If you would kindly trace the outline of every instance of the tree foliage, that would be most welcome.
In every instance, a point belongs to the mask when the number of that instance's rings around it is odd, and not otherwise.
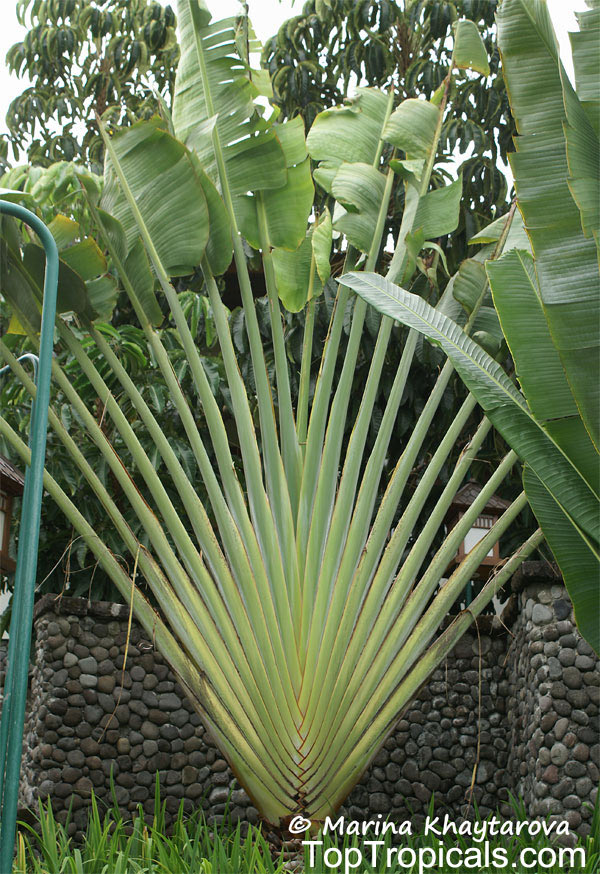
[[[301,115],[309,129],[319,112],[344,100],[357,84],[394,88],[397,102],[412,96],[431,100],[442,84],[452,51],[452,31],[459,17],[474,21],[481,33],[490,62],[487,77],[468,73],[453,82],[453,113],[446,118],[442,129],[441,146],[447,156],[459,155],[463,180],[463,196],[460,224],[454,233],[454,268],[466,254],[467,240],[506,208],[507,187],[497,160],[506,162],[514,129],[499,60],[494,20],[497,0],[398,0],[307,0],[299,14],[284,22],[277,34],[265,42],[262,59],[271,76],[275,102],[285,118]],[[396,235],[403,206],[401,187],[393,204],[389,233]]]
[[[96,114],[104,118],[106,124],[115,128],[149,117],[157,111],[161,99],[170,102],[178,56],[174,13],[171,7],[152,0],[113,0],[109,3],[92,0],[18,0],[17,12],[20,23],[29,27],[24,40],[13,45],[7,53],[7,67],[19,76],[28,76],[32,83],[10,105],[7,116],[10,138],[15,154],[27,147],[28,162],[43,166],[61,160],[78,160],[98,171],[102,166],[103,148],[95,118]]]

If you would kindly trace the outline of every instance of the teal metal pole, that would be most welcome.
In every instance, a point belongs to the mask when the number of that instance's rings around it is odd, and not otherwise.
[[[0,874],[10,874],[13,863],[17,808],[28,678],[35,582],[36,577],[50,387],[56,307],[59,259],[55,241],[47,227],[34,213],[19,205],[0,200],[0,213],[12,216],[26,223],[36,232],[45,250],[46,258],[38,369],[35,400],[32,406],[29,442],[31,457],[26,473],[21,515],[6,674],[0,728]]]

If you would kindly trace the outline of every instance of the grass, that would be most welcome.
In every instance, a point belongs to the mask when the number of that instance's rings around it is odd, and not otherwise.
[[[233,826],[225,819],[220,825],[208,825],[202,810],[184,818],[182,806],[167,836],[164,805],[160,800],[157,786],[153,822],[147,825],[141,806],[133,820],[124,820],[116,803],[102,815],[92,794],[88,823],[82,844],[75,846],[64,825],[56,822],[49,800],[46,806],[40,804],[37,828],[21,822],[18,840],[18,849],[13,874],[287,874],[291,870],[308,874],[424,874],[454,874],[473,871],[483,874],[546,872],[553,874],[568,872],[600,873],[600,800],[595,803],[590,837],[578,841],[575,849],[585,853],[585,865],[580,865],[581,852],[575,854],[575,864],[570,864],[569,854],[545,835],[495,836],[488,839],[489,849],[467,836],[449,834],[442,838],[421,832],[400,838],[400,844],[394,848],[392,835],[366,837],[384,842],[375,848],[377,862],[371,864],[371,848],[355,836],[313,836],[310,840],[323,840],[322,844],[314,847],[312,861],[309,848],[305,846],[303,865],[301,848],[293,865],[272,849],[259,828],[249,827],[246,834],[240,825]],[[513,821],[527,820],[524,804],[512,798]],[[506,854],[505,864],[497,855],[501,850]],[[527,868],[520,862],[525,849]],[[445,855],[451,848],[453,852],[448,863]],[[475,810],[477,823],[483,822]],[[433,802],[428,810],[434,816]]]

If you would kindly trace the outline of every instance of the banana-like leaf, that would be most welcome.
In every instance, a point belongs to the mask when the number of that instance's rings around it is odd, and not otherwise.
[[[291,312],[299,312],[305,306],[307,299],[318,296],[322,292],[323,284],[316,268],[316,262],[313,252],[313,231],[311,231],[297,249],[291,252],[284,249],[274,249],[273,258],[278,294],[284,306]]]
[[[504,0],[498,12],[499,45],[508,94],[519,134],[515,141],[516,151],[510,156],[518,202],[532,246],[543,308],[576,402],[595,446],[600,446],[600,289],[596,243],[593,238],[584,236],[581,214],[569,187],[569,179],[576,180],[574,194],[581,194],[581,186],[590,173],[586,158],[598,153],[597,134],[590,123],[562,67],[556,39],[546,3],[541,0]],[[582,201],[586,229],[593,219]],[[565,126],[572,128],[565,146]],[[580,148],[584,137],[589,147]],[[595,64],[598,49],[593,52]]]
[[[452,285],[452,292],[455,299],[463,306],[467,313],[472,313],[484,293],[487,282],[487,275],[483,263],[474,259],[467,259],[460,265],[458,273]]]
[[[107,266],[106,259],[102,252],[93,238],[88,237],[70,246],[62,251],[61,256],[62,260],[85,281],[98,277],[101,274],[106,272]]]
[[[439,119],[439,109],[433,104],[426,101],[411,98],[402,102],[392,114],[389,120],[384,134],[386,140],[406,153],[408,159],[418,159],[427,160],[430,155]]]
[[[300,245],[305,235],[308,217],[312,208],[314,196],[314,189],[304,134],[302,118],[298,117],[273,128],[285,156],[287,176],[284,186],[261,191],[266,221],[266,228],[270,245],[293,251]],[[257,196],[244,194],[238,197],[234,203],[240,231],[253,248],[260,249],[260,237],[256,202]]]
[[[525,230],[521,214],[517,211],[513,216],[504,248],[505,253],[513,248],[517,248],[525,250],[530,250],[530,243]],[[477,233],[468,241],[469,245],[497,243],[500,239],[505,228],[507,216],[503,215]]]
[[[462,19],[454,25],[455,37],[453,56],[454,65],[459,68],[473,70],[489,77],[490,71],[487,52],[480,33],[475,23],[467,19]]]
[[[441,237],[454,231],[458,225],[460,203],[462,192],[462,178],[460,175],[455,181],[448,185],[428,192],[420,200],[413,223],[413,227],[422,229],[426,239]]]
[[[332,241],[332,225],[331,216],[327,208],[319,219],[313,231],[312,240],[313,252],[318,275],[323,284],[328,280],[331,274],[331,266],[330,261]]]
[[[175,135],[197,154],[201,165],[213,183],[219,188],[221,184],[218,159],[213,146],[213,133],[217,133],[223,153],[223,159],[231,193],[241,195],[247,192],[282,187],[287,178],[284,154],[279,141],[272,130],[259,130],[254,102],[259,91],[251,79],[249,68],[237,52],[237,23],[235,17],[213,22],[209,11],[201,0],[180,0],[178,7],[179,42],[181,54],[177,70],[172,116]],[[209,93],[204,93],[203,72],[209,85]]]
[[[342,163],[331,183],[331,192],[339,204],[334,211],[333,224],[335,229],[343,233],[354,246],[364,252],[369,252],[373,241],[373,233],[385,189],[385,176],[370,165]]]
[[[600,135],[600,83],[597,67],[597,56],[600,37],[600,9],[594,0],[587,0],[588,10],[576,13],[580,29],[576,32],[570,34],[577,93],[597,134]]]
[[[598,495],[558,445],[534,418],[522,397],[502,368],[457,325],[434,309],[423,300],[375,274],[349,273],[340,280],[383,313],[415,329],[443,348],[466,384],[495,426],[544,484],[553,497],[590,540],[597,551],[600,538],[600,522],[598,516]]]
[[[158,254],[166,269],[173,275],[188,275],[200,262],[208,241],[209,233],[209,212],[202,184],[189,152],[184,146],[162,128],[162,120],[154,119],[137,123],[112,138],[113,147],[126,176],[139,210],[148,227]],[[100,204],[101,208],[119,221],[125,233],[128,251],[132,250],[139,233],[132,211],[122,190],[111,163],[107,159],[105,170],[105,186]]]
[[[529,253],[513,249],[498,260],[486,264],[495,305],[503,331],[512,355],[521,387],[533,415],[569,457],[592,486],[595,493],[600,493],[600,458],[583,424],[543,311],[533,259]]]
[[[54,238],[58,248],[60,251],[72,243],[79,235],[80,230],[79,223],[68,217],[60,214],[53,218],[48,227]]]
[[[388,105],[388,97],[380,90],[369,88],[358,88],[355,96],[349,104],[342,107],[325,110],[316,117],[307,137],[307,148],[313,160],[328,163],[337,166],[343,162],[372,164],[373,157],[377,152],[380,143],[382,127],[385,122]]]
[[[151,325],[160,325],[163,320],[163,315],[154,291],[155,280],[141,238],[137,239],[124,263],[124,269],[131,282],[140,303]]]
[[[109,275],[100,277],[98,275],[106,266],[106,262],[95,242],[91,241],[93,246],[80,251],[74,260],[87,276],[94,277],[87,281],[61,257],[59,261],[57,312],[74,312],[91,321],[99,318],[103,320],[109,319],[115,306],[117,294],[117,285],[115,279]],[[24,249],[23,265],[28,279],[41,301],[45,268],[45,254],[43,248],[31,242]],[[91,258],[86,257],[91,251]],[[67,254],[70,248],[62,253]]]
[[[229,266],[233,255],[232,232],[231,222],[226,208],[221,197],[214,184],[201,167],[196,154],[192,152],[192,158],[197,170],[197,174],[205,196],[208,211],[209,223],[209,235],[206,247],[206,256],[213,274],[217,276],[223,274]]]

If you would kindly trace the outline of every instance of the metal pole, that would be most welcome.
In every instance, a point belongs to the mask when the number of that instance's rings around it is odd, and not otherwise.
[[[0,726],[0,874],[10,874],[13,862],[16,822],[31,639],[35,581],[36,577],[46,441],[59,263],[57,245],[46,225],[33,213],[20,205],[0,200],[0,213],[12,216],[26,223],[37,233],[44,247],[46,259],[36,394],[32,408],[29,442],[31,457],[25,478],[9,639],[7,670]]]

